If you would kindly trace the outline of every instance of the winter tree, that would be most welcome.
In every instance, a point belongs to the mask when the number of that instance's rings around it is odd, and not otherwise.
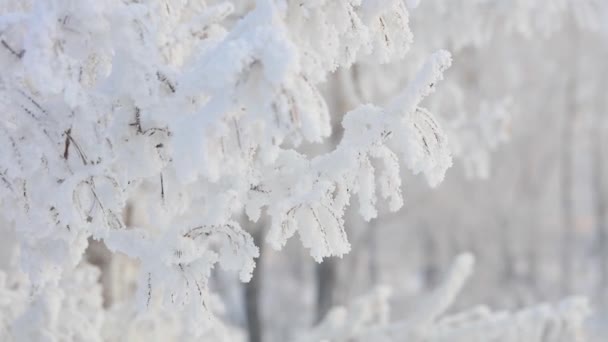
[[[218,318],[224,306],[209,286],[212,271],[219,268],[237,273],[241,281],[249,282],[262,243],[279,250],[296,234],[315,262],[348,253],[351,249],[344,215],[351,203],[366,222],[386,211],[396,211],[404,206],[401,170],[423,175],[431,187],[441,183],[454,155],[461,157],[471,174],[487,176],[487,152],[505,140],[508,97],[480,105],[480,112],[491,114],[477,119],[443,120],[421,104],[439,85],[453,60],[445,46],[457,51],[464,45],[483,42],[489,38],[457,31],[449,22],[425,36],[430,51],[405,59],[413,41],[408,12],[420,1],[383,0],[133,1],[22,1],[6,0],[0,3],[0,141],[0,220],[3,252],[0,273],[0,338],[14,341],[41,340],[239,340],[240,332]],[[360,330],[344,332],[344,313],[331,313],[311,335],[313,340],[376,336],[423,337],[433,340],[467,339],[464,331],[487,332],[510,341],[520,335],[504,331],[511,321],[542,322],[557,320],[577,329],[587,307],[579,302],[566,307],[534,309],[509,316],[481,311],[437,322],[470,271],[472,260],[468,255],[457,260],[454,272],[418,316],[424,321],[391,326],[386,318]],[[116,257],[124,257],[136,264],[136,299],[104,308],[102,293],[113,285],[98,283],[99,271],[84,259],[88,245],[99,242]],[[331,112],[323,86],[336,74],[357,66],[386,83],[378,102],[360,95],[356,106],[341,113]],[[541,6],[526,7],[523,1],[510,1],[506,10],[493,2],[469,1],[465,19],[473,19],[463,26],[478,33],[483,11],[504,15],[504,30],[523,30],[520,16],[541,11]],[[375,70],[397,65],[408,75],[407,85],[391,84]],[[263,240],[256,244],[245,222],[268,222]],[[436,13],[448,13],[454,5],[428,0],[422,3]],[[561,1],[545,14],[551,19],[569,8],[569,1]],[[331,139],[337,139],[327,151],[315,153],[309,149]],[[449,82],[446,86],[458,100],[457,81]],[[338,115],[341,137],[331,136]],[[550,19],[540,21],[540,29],[551,31]],[[439,111],[449,105],[449,100],[432,106]],[[368,306],[369,299],[361,300],[354,310]],[[445,40],[438,31],[458,35]],[[140,215],[132,221],[133,209]]]

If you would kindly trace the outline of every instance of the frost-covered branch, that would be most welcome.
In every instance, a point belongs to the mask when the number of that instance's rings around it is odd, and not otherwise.
[[[142,310],[155,302],[193,312],[192,319],[208,318],[208,279],[214,266],[237,271],[244,282],[249,279],[259,252],[250,235],[236,221],[244,210],[254,222],[265,210],[273,219],[267,241],[279,248],[297,231],[315,259],[348,253],[349,247],[342,216],[352,193],[358,196],[361,215],[368,220],[376,216],[377,192],[396,210],[403,204],[399,166],[402,162],[415,173],[423,172],[433,186],[441,180],[451,161],[445,136],[430,113],[420,107],[420,101],[432,91],[451,61],[447,51],[434,54],[406,90],[385,109],[367,104],[347,114],[343,119],[344,138],[334,151],[313,158],[302,153],[298,147],[302,142],[319,143],[331,134],[329,109],[318,87],[330,73],[364,59],[381,63],[402,60],[413,39],[408,27],[408,11],[401,1],[256,1],[254,8],[236,16],[234,6],[227,2],[104,2],[90,1],[12,2],[0,12],[1,38],[9,46],[0,62],[4,72],[0,77],[0,176],[0,215],[15,229],[20,249],[21,266],[41,295],[81,260],[89,238],[100,240],[113,252],[125,254],[141,263],[138,297]],[[147,215],[142,225],[127,227],[122,217],[127,203],[136,201]]]
[[[472,271],[473,259],[471,255],[466,254],[458,257],[443,284],[433,292],[422,298],[418,309],[413,311],[412,316],[400,321],[391,322],[389,311],[389,289],[381,288],[356,300],[347,307],[335,307],[319,325],[299,338],[298,342],[313,341],[388,341],[448,341],[452,342],[465,341],[498,341],[502,342],[519,341],[541,342],[558,341],[585,341],[584,322],[589,313],[589,306],[586,300],[581,298],[571,298],[554,305],[546,304],[525,308],[515,312],[493,312],[484,306],[454,314],[445,315],[446,311],[462,288]]]

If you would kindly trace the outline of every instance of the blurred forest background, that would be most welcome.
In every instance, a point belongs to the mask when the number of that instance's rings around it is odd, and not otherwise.
[[[347,229],[353,248],[344,259],[330,258],[317,265],[296,240],[279,253],[265,246],[252,282],[243,286],[236,277],[218,272],[215,285],[227,304],[227,318],[254,331],[264,330],[264,340],[285,341],[322,318],[333,305],[343,305],[381,284],[393,288],[392,311],[395,317],[406,315],[419,294],[434,290],[457,255],[468,250],[478,259],[475,273],[451,311],[485,303],[494,309],[516,309],[577,294],[591,297],[596,319],[605,316],[608,279],[607,149],[608,69],[608,18],[596,2],[572,2],[552,11],[541,5],[526,5],[525,0],[501,7],[499,2],[468,1],[466,6],[456,2],[427,0],[411,11],[411,25],[416,42],[405,63],[383,66],[359,64],[350,69],[337,71],[326,85],[325,93],[334,114],[344,113],[362,103],[380,103],[407,81],[426,55],[440,47],[452,51],[454,62],[438,92],[424,104],[443,119],[457,158],[443,183],[431,190],[421,178],[403,172],[406,197],[404,209],[396,213],[386,212],[366,223],[357,215],[348,215]],[[332,146],[308,146],[311,155]],[[340,134],[339,115],[333,127],[337,142]],[[255,228],[262,236],[264,224]]]

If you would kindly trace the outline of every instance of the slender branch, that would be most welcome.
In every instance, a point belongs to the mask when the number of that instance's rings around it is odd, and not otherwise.
[[[2,45],[4,47],[13,55],[18,59],[22,59],[25,53],[25,51],[23,48],[22,50],[18,52],[12,47],[11,47],[3,38],[0,42]]]

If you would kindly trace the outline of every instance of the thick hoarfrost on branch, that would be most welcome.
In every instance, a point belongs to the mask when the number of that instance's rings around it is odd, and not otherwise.
[[[56,286],[48,286],[42,290],[41,295],[29,299],[29,283],[25,275],[15,272],[6,272],[0,269],[0,297],[2,301],[0,305],[0,340],[5,341],[52,341],[57,340],[74,341],[78,340],[87,341],[103,341],[101,336],[104,314],[101,299],[101,288],[98,282],[99,270],[91,265],[82,265],[65,275]]]
[[[215,319],[213,323],[213,328],[197,334],[197,326],[190,326],[185,313],[164,309],[155,303],[144,313],[138,316],[134,309],[136,307],[127,302],[108,308],[102,306],[101,286],[98,281],[99,271],[96,267],[84,263],[72,271],[66,273],[57,287],[46,287],[42,294],[32,299],[29,295],[29,285],[26,276],[17,272],[0,272],[0,340],[9,342],[14,341],[116,341],[120,340],[137,341],[159,340],[164,341],[195,341],[204,340],[234,342],[244,340],[242,332]],[[216,308],[213,312],[222,312]],[[219,306],[213,302],[215,308]]]
[[[45,2],[9,2],[0,6],[0,65],[4,71],[0,76],[0,217],[15,229],[20,251],[20,263],[42,305],[45,297],[81,259],[89,238],[102,240],[111,251],[123,253],[142,262],[138,296],[142,309],[158,300],[163,306],[187,309],[190,318],[209,317],[207,280],[214,265],[238,271],[243,282],[250,278],[258,252],[252,238],[235,219],[244,210],[254,222],[264,211],[273,218],[267,240],[278,249],[296,232],[316,260],[346,253],[350,248],[344,228],[343,214],[352,194],[357,194],[361,215],[368,220],[376,216],[378,197],[386,199],[391,210],[398,210],[403,203],[399,173],[400,160],[415,173],[423,172],[432,186],[438,183],[451,163],[446,137],[432,115],[419,104],[433,90],[451,61],[447,51],[434,54],[406,90],[385,109],[367,104],[347,114],[343,120],[344,138],[335,150],[311,159],[296,148],[303,142],[321,142],[331,134],[329,109],[317,86],[331,72],[361,60],[385,63],[401,60],[413,39],[408,27],[408,13],[402,1],[256,1],[256,7],[238,19],[230,2],[177,2],[67,1]],[[127,227],[122,217],[127,202],[135,199],[146,208],[146,226]]]
[[[403,202],[400,186],[398,157],[389,146],[394,145],[394,149],[400,152],[407,166],[416,173],[424,172],[432,185],[441,180],[446,170],[451,164],[451,158],[447,149],[447,139],[431,115],[425,110],[417,107],[423,97],[427,95],[441,78],[442,71],[449,66],[450,58],[446,51],[433,55],[414,81],[390,106],[384,109],[367,105],[346,114],[343,120],[344,134],[340,143],[333,152],[310,159],[291,151],[277,160],[279,174],[267,173],[273,177],[261,184],[265,184],[274,180],[276,185],[285,186],[287,190],[271,187],[267,197],[278,195],[283,201],[269,199],[269,212],[273,218],[273,224],[267,240],[276,247],[282,246],[291,235],[298,231],[305,246],[311,248],[312,256],[319,260],[326,256],[341,255],[349,250],[343,226],[343,213],[352,193],[358,196],[360,212],[363,217],[369,219],[376,217],[375,171],[371,162],[372,158],[380,159],[385,168],[379,179],[382,183],[380,188],[382,197],[389,200],[389,205],[392,210],[400,208]],[[288,189],[295,184],[294,190]],[[324,243],[314,243],[320,240]]]
[[[546,304],[525,308],[515,312],[493,312],[484,306],[445,316],[446,311],[460,291],[473,270],[473,256],[464,253],[456,259],[449,274],[441,286],[431,293],[421,298],[419,307],[411,316],[399,321],[390,321],[390,289],[378,288],[373,292],[354,301],[347,307],[337,307],[331,310],[319,325],[299,338],[297,342],[330,341],[375,341],[450,342],[485,342],[489,341],[506,342],[524,341],[529,342],[568,341],[585,341],[584,328],[584,320],[589,314],[589,305],[585,299],[577,298],[566,299],[555,305]]]

